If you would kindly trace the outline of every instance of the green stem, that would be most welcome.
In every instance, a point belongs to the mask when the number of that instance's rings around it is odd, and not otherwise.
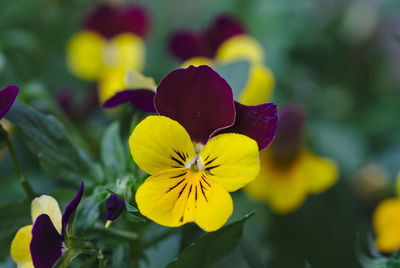
[[[138,238],[138,234],[134,232],[130,232],[113,228],[114,227],[105,228],[104,225],[98,222],[96,224],[95,222],[94,228],[95,230],[100,231],[105,233],[123,238],[129,240],[134,240]]]
[[[23,173],[20,165],[18,160],[13,146],[8,134],[0,124],[0,131],[3,137],[8,148],[13,165],[16,172],[18,176],[20,182],[26,194],[32,199],[36,197],[36,194],[33,189],[29,182],[27,180]]]

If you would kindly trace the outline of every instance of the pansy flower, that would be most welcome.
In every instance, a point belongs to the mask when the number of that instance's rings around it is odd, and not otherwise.
[[[272,73],[269,68],[264,65],[265,57],[265,53],[260,43],[249,35],[242,24],[236,19],[229,15],[221,15],[215,19],[208,28],[201,32],[195,32],[191,30],[183,30],[173,34],[170,43],[170,50],[172,55],[179,60],[184,61],[183,66],[186,67],[190,65],[198,66],[201,65],[208,65],[212,66],[220,64],[226,64],[242,60],[249,62],[250,64],[249,74],[246,85],[239,97],[239,101],[243,104],[248,105],[257,105],[263,103],[270,98],[274,84],[274,78]]]
[[[67,60],[68,66],[72,73],[78,77],[85,80],[98,82],[99,95],[99,99],[102,105],[108,100],[116,95],[119,101],[130,102],[134,105],[142,101],[133,101],[137,98],[144,98],[146,101],[149,94],[154,97],[154,91],[150,88],[131,88],[130,77],[132,72],[140,72],[143,68],[145,61],[146,50],[144,39],[148,31],[150,20],[146,11],[143,7],[129,5],[123,6],[114,6],[106,4],[101,4],[91,11],[86,17],[84,23],[84,29],[72,37],[67,46]],[[150,92],[142,93],[145,89]],[[110,105],[103,105],[109,109]],[[138,93],[135,89],[139,89]]]
[[[400,171],[397,176],[397,197],[393,198],[386,199],[379,203],[374,212],[373,217],[373,224],[376,234],[375,245],[380,251],[388,253],[393,252],[400,249],[400,228],[399,230],[400,222]]]
[[[19,92],[19,88],[17,86],[13,85],[10,85],[5,88],[1,90],[0,91],[0,119],[2,119],[6,114],[9,110],[14,102]]]
[[[320,157],[312,153],[302,145],[302,138],[304,119],[304,113],[300,108],[292,106],[282,110],[279,116],[279,125],[277,129],[276,138],[270,147],[260,153],[260,158],[261,170],[256,180],[246,186],[245,192],[254,198],[268,202],[271,208],[275,211],[282,214],[290,212],[298,208],[305,200],[308,194],[317,194],[321,193],[330,187],[336,182],[338,175],[337,167],[334,161],[330,159]]]
[[[231,88],[226,81],[208,66],[190,66],[186,69],[174,70],[165,77],[158,86],[154,102],[159,115],[149,116],[137,125],[130,137],[129,143],[133,159],[141,169],[151,175],[138,189],[135,197],[140,213],[159,224],[172,227],[176,227],[193,221],[205,231],[213,231],[222,227],[232,213],[233,205],[229,192],[238,190],[254,179],[259,171],[259,150],[267,147],[274,137],[277,121],[276,106],[271,103],[255,106],[247,106],[234,102]]]
[[[23,227],[18,230],[11,244],[11,256],[19,268],[26,268],[30,267],[41,268],[47,268],[52,267],[55,262],[59,259],[66,250],[66,246],[63,242],[68,228],[68,224],[82,197],[84,188],[83,182],[77,194],[74,198],[67,206],[62,216],[57,202],[52,196],[43,195],[33,200],[31,206],[31,212],[33,225],[28,225]]]

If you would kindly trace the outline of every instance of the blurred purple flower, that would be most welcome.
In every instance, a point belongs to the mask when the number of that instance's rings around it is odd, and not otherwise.
[[[107,221],[112,221],[116,219],[121,213],[123,210],[125,206],[125,201],[124,199],[119,197],[114,194],[113,193],[109,199],[108,198],[107,205],[107,213],[106,217]]]

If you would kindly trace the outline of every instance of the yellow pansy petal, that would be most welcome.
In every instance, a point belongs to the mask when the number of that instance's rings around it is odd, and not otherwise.
[[[214,62],[210,59],[206,57],[202,57],[198,56],[200,57],[194,57],[187,60],[181,65],[181,68],[186,68],[192,65],[196,67],[200,66],[201,65],[207,65],[211,67],[213,66]]]
[[[276,165],[273,161],[269,150],[265,150],[260,153],[261,163],[261,172],[255,180],[245,187],[245,192],[254,198],[268,202],[272,209],[277,212],[282,214],[290,212],[298,208],[304,201],[308,193],[308,184],[306,180],[306,176],[299,167],[295,163],[291,166],[283,168],[276,167]]]
[[[399,230],[400,222],[400,199],[396,198],[393,198],[382,201],[377,207],[373,215],[373,223],[374,227],[377,237],[375,242],[377,247],[380,251],[386,252],[390,252],[394,251],[400,247],[400,228]]]
[[[207,231],[214,231],[222,227],[232,213],[233,205],[230,195],[219,183],[209,178],[202,172],[195,172],[189,169],[174,169],[161,172],[159,174],[149,177],[138,189],[136,196],[136,202],[141,213],[145,216],[159,224],[171,227],[179,226],[185,223],[194,221],[202,228]]]
[[[202,149],[199,154],[201,158],[204,168],[207,174],[225,187],[229,191],[235,191],[241,188],[251,181],[254,180],[258,173],[260,168],[259,161],[259,153],[256,141],[244,135],[231,133],[217,135],[210,139]]]
[[[53,197],[47,195],[43,195],[41,196],[36,198],[32,201],[31,206],[31,211],[32,219],[33,223],[34,223],[37,217],[42,214],[47,214],[50,218],[53,224],[58,232],[61,233],[61,226],[62,217],[61,212],[59,206],[57,202]]]
[[[144,75],[136,71],[132,70],[128,70],[127,74],[126,75],[126,84],[129,89],[148,89],[154,91],[156,91],[157,86],[153,78],[151,77],[144,76]]]
[[[30,225],[22,227],[18,230],[11,244],[11,250],[10,248],[12,260],[13,259],[17,264],[18,268],[25,267],[23,268],[33,267],[30,251],[30,243],[32,239],[31,231],[33,226],[34,225]]]
[[[143,68],[145,60],[145,56],[146,50],[145,45],[142,39],[138,36],[134,34],[130,33],[122,33],[113,38],[111,42],[110,52],[109,54],[107,48],[105,54],[106,65],[109,67],[115,67],[127,69],[132,69],[140,72]],[[118,53],[116,59],[113,58],[114,53],[113,52],[114,48],[116,48]]]
[[[105,72],[101,76],[98,83],[98,90],[99,100],[102,105],[106,100],[107,100],[113,96],[118,92],[127,89],[127,77],[128,71],[123,68],[107,68]]]
[[[67,63],[70,71],[80,78],[88,80],[95,80],[99,77],[104,66],[102,62],[102,56],[103,38],[99,35],[93,32],[89,31],[82,31],[74,36],[70,39],[67,45]]]
[[[247,60],[253,63],[263,63],[265,56],[263,48],[259,42],[253,38],[247,35],[237,35],[231,38],[230,38],[220,45],[216,53],[216,59],[225,62],[230,62],[236,60]]]
[[[272,73],[269,68],[261,64],[255,64],[250,67],[249,74],[249,78],[244,90],[241,95],[239,99],[239,103],[246,105],[259,105],[264,103],[270,99],[273,90],[274,84],[274,77]]]
[[[189,135],[185,129],[178,122],[163,116],[148,116],[136,126],[129,139],[130,149],[134,160],[139,167],[144,171],[152,175],[167,169],[183,167],[191,159],[196,155]]]
[[[322,192],[329,188],[336,183],[338,176],[338,170],[337,166],[335,162],[329,159],[316,156],[308,152],[303,152],[301,156],[301,166],[304,170],[304,173],[307,178],[309,182],[309,189],[311,193],[317,194]]]

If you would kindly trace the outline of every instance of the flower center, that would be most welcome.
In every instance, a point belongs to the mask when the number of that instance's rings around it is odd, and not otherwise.
[[[204,164],[200,155],[198,153],[184,165],[186,169],[190,169],[195,172],[196,172],[204,170]]]

